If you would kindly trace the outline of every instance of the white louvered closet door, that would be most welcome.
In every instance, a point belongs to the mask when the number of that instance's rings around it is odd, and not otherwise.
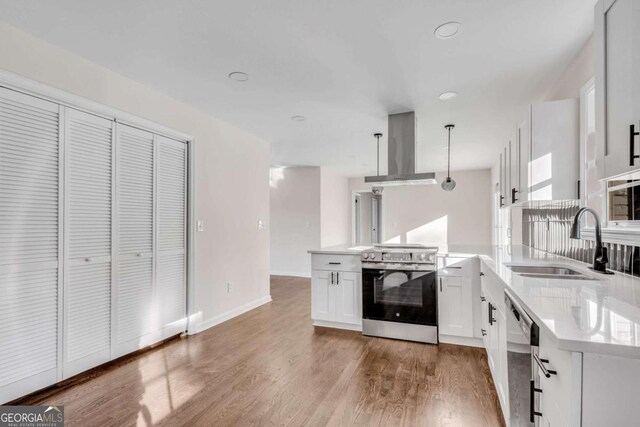
[[[111,357],[111,346],[112,216],[113,121],[68,108],[65,111],[65,212],[64,313],[63,377],[67,378],[90,368],[109,361]]]
[[[117,357],[151,344],[158,339],[154,307],[155,295],[153,271],[154,221],[154,134],[121,124],[117,124],[116,206],[117,214],[116,236],[117,242],[117,265],[116,284],[114,288],[116,309],[113,357]]]
[[[60,265],[61,256],[60,181],[60,114],[58,105],[0,87],[0,404],[54,383],[59,379],[59,334],[61,282]]]
[[[156,273],[158,317],[160,324],[162,340],[163,339],[186,330],[186,159],[186,144],[161,136],[157,136],[157,170],[156,174],[157,190],[157,235],[156,242],[157,256],[156,260],[157,268]]]

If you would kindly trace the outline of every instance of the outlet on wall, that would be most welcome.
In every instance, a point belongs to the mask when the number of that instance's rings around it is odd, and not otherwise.
[[[233,284],[230,282],[228,282],[227,285],[227,293],[231,293],[233,289]]]

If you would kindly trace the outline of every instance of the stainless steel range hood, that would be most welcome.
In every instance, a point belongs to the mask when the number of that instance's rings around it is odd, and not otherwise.
[[[380,186],[403,185],[415,185],[436,184],[435,173],[431,172],[421,173],[415,173],[416,129],[416,125],[415,112],[388,115],[388,174],[383,176],[371,176],[365,177],[365,182],[375,184]]]

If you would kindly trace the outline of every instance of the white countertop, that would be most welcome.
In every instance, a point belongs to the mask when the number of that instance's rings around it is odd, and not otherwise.
[[[477,256],[499,276],[511,293],[540,327],[542,332],[548,334],[561,350],[607,354],[640,359],[640,278],[618,273],[608,276],[589,270],[587,264],[524,246],[499,247],[488,245],[450,245],[439,249],[439,256],[468,258]],[[545,264],[569,266],[599,280],[593,281],[579,280],[545,279],[524,277],[513,272],[508,268],[508,264]],[[369,247],[343,245],[308,252],[316,253],[358,255]]]
[[[587,264],[522,246],[499,248],[494,247],[492,255],[479,255],[485,264],[499,276],[511,293],[540,327],[542,332],[546,332],[556,343],[559,348],[564,350],[607,354],[640,359],[640,278],[618,273],[611,275],[604,275],[589,270]],[[545,279],[524,277],[511,271],[507,266],[511,264],[545,264],[569,266],[599,280],[594,281],[580,280]]]

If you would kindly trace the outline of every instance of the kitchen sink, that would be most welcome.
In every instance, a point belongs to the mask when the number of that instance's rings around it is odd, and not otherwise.
[[[556,275],[569,276],[578,275],[582,275],[582,273],[578,271],[565,267],[547,266],[525,265],[512,265],[507,267],[516,273],[535,274]]]
[[[507,268],[511,269],[513,272],[523,277],[544,279],[581,280],[598,280],[581,272],[567,267],[543,265],[507,265]]]
[[[575,280],[597,280],[592,277],[580,274],[574,275],[550,274],[537,274],[523,273],[519,273],[520,276],[529,278],[550,279]]]

